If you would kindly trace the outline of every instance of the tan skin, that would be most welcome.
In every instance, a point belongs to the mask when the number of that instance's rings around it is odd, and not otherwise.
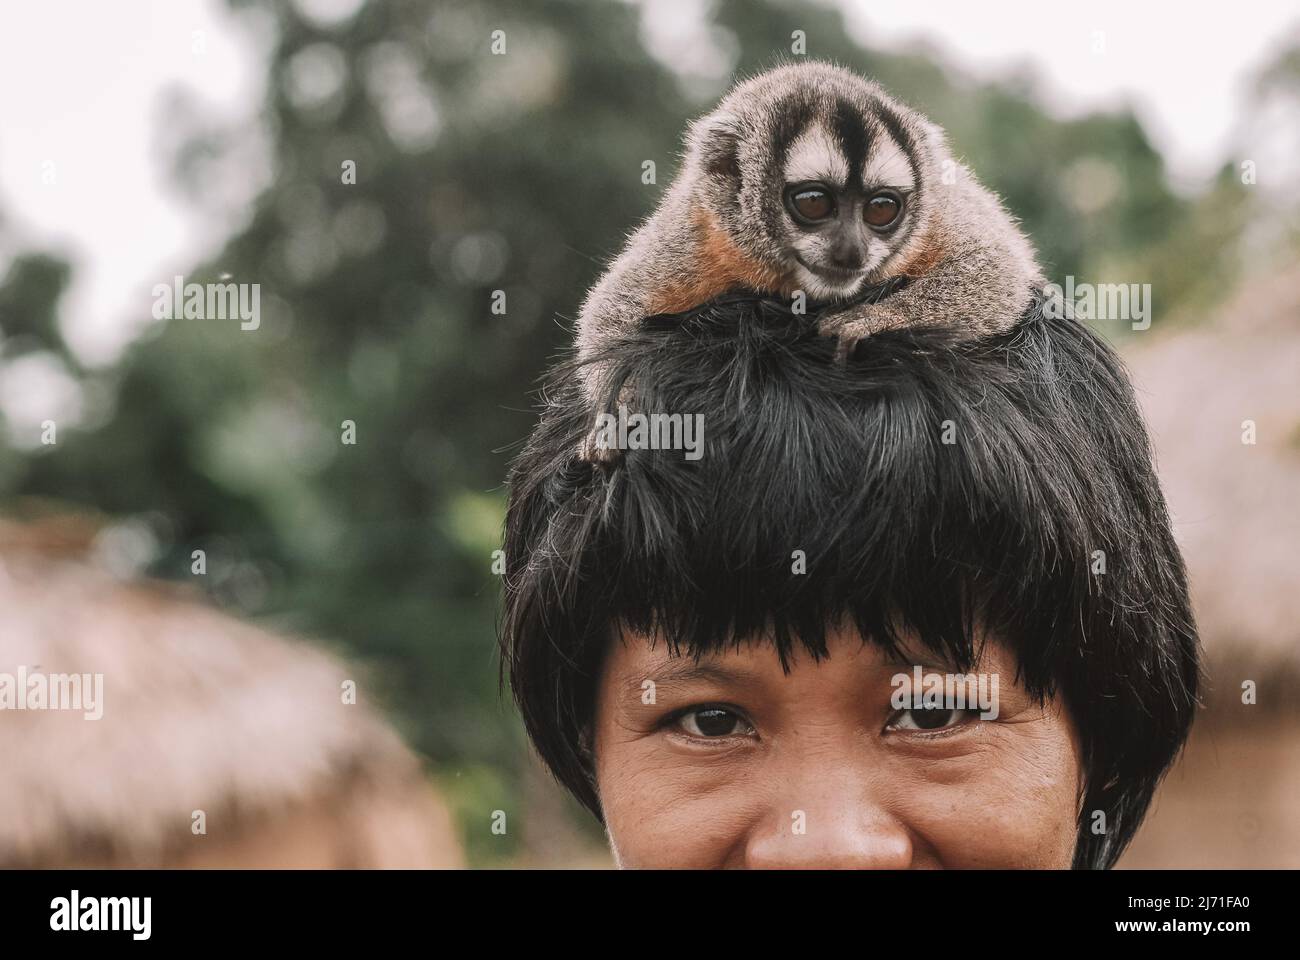
[[[991,642],[974,670],[999,674],[999,715],[983,721],[976,712],[896,710],[890,704],[891,678],[919,662],[926,672],[959,672],[922,655],[913,662],[897,662],[850,631],[837,631],[828,639],[829,657],[817,662],[800,649],[787,676],[770,644],[755,644],[700,659],[670,656],[664,644],[633,635],[614,645],[602,670],[594,726],[597,785],[615,860],[624,868],[1069,868],[1074,848],[1081,772],[1077,732],[1059,701],[1041,706],[1017,684],[1010,652]],[[654,680],[654,703],[646,704],[645,680]]]

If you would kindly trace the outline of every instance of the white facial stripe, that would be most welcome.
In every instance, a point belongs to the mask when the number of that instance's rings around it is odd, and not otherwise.
[[[881,186],[889,186],[904,189],[910,189],[915,187],[913,172],[905,151],[883,130],[879,130],[863,169],[863,182],[866,187]]]
[[[804,131],[787,152],[784,174],[786,184],[814,180],[819,180],[842,186],[848,178],[848,164],[836,141],[826,129],[819,125]]]

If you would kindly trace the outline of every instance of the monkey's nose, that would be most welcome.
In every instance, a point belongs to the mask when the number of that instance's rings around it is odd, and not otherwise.
[[[862,251],[856,247],[833,248],[830,253],[830,262],[836,268],[849,271],[857,271],[861,269],[863,264]]]

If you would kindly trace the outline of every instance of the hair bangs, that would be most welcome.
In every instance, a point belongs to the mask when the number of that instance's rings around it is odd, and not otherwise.
[[[1108,476],[1071,461],[1049,402],[1062,391],[1059,382],[1025,382],[1024,371],[990,361],[1014,341],[1024,350],[1026,332],[971,344],[938,327],[879,334],[862,343],[846,366],[834,363],[834,340],[816,334],[814,320],[769,299],[727,297],[688,313],[654,317],[587,362],[608,362],[614,372],[609,401],[632,412],[701,417],[704,437],[699,460],[686,460],[681,449],[625,449],[610,471],[574,460],[565,466],[573,490],[562,510],[569,553],[592,558],[588,569],[563,566],[564,594],[581,589],[603,608],[602,622],[664,639],[675,652],[701,655],[753,640],[770,641],[784,662],[798,645],[815,657],[825,656],[827,630],[851,622],[864,638],[900,655],[917,643],[965,671],[976,661],[982,636],[993,633],[1014,646],[1034,692],[1050,689],[1050,637],[1077,627],[1054,614],[1087,598],[1090,555],[1099,538],[1086,522],[1079,480]],[[591,411],[571,395],[551,403],[553,434],[541,440],[572,459],[592,422]],[[574,379],[566,367],[555,381],[562,388]]]

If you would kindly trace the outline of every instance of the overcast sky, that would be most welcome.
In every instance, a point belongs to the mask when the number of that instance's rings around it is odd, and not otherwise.
[[[191,89],[212,117],[244,117],[257,107],[265,55],[218,0],[43,0],[8,8],[0,35],[0,214],[18,226],[22,246],[50,245],[75,260],[75,287],[65,305],[65,326],[79,351],[91,360],[109,360],[127,336],[126,317],[148,315],[148,289],[217,248],[227,225],[200,218],[168,189],[158,161],[160,90],[179,83]],[[1249,0],[1218,8],[1108,0],[1070,3],[891,0],[843,0],[855,33],[868,45],[899,49],[922,41],[941,51],[944,59],[982,76],[996,77],[1029,63],[1043,78],[1046,105],[1064,115],[1124,103],[1132,105],[1167,158],[1179,183],[1192,188],[1224,159],[1247,78],[1297,22],[1294,0]],[[299,0],[299,5],[326,19],[356,6],[357,0]],[[651,0],[657,16],[684,16],[706,0]],[[0,272],[14,251],[0,249]]]

